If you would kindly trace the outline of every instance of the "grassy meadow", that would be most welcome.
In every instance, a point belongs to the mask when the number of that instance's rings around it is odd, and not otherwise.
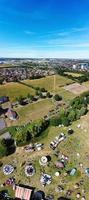
[[[40,88],[44,87],[47,90],[51,92],[60,92],[60,88],[61,88],[66,85],[69,84],[73,83],[73,81],[67,78],[57,75],[56,74],[55,83],[55,88],[54,85],[54,76],[49,76],[44,78],[32,80],[26,80],[21,82],[23,83],[17,83],[13,82],[2,85],[0,85],[0,96],[4,96],[5,95],[9,96],[11,102],[16,101],[16,97],[23,96],[23,97],[27,96],[28,93],[33,95],[35,94],[35,90],[30,87],[31,85],[35,87],[42,87]]]
[[[27,96],[28,93],[30,93],[34,95],[35,93],[34,89],[31,88],[26,86],[19,83],[11,82],[12,83],[3,84],[5,85],[0,85],[0,96],[5,96],[3,95],[9,96],[11,102],[16,101],[16,97],[22,96],[25,97],[23,96]]]

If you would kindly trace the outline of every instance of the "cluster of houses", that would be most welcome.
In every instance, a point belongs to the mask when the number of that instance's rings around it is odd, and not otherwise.
[[[4,81],[3,82],[3,83],[17,81],[21,80],[32,79],[44,77],[49,75],[53,75],[54,73],[54,71],[52,70],[47,69],[47,70],[37,68],[23,67],[11,67],[9,68],[1,68],[0,71],[0,77],[2,77]]]

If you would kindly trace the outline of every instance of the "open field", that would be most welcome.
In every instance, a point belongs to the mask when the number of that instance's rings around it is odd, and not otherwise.
[[[44,78],[32,80],[26,80],[21,83],[23,84],[19,83],[15,83],[15,82],[8,83],[4,85],[0,85],[0,96],[6,95],[10,97],[10,101],[12,101],[12,102],[16,100],[16,97],[19,97],[21,94],[24,98],[29,93],[33,95],[35,94],[35,90],[30,87],[31,85],[37,87],[42,87],[40,88],[44,87],[47,90],[53,92],[54,92],[54,76],[49,76]],[[55,78],[56,76],[55,83],[55,92],[59,90],[60,88],[61,87],[67,84],[69,84],[73,83],[73,81],[64,77],[56,75]]]
[[[56,75],[54,78],[54,76],[50,76],[43,78],[35,80],[26,80],[20,83],[13,83],[13,82],[5,84],[6,85],[0,85],[0,96],[6,95],[9,96],[11,102],[16,101],[16,97],[19,97],[20,95],[24,97],[26,97],[28,93],[31,94],[35,95],[35,89],[33,89],[32,90],[31,85],[35,87],[43,87],[49,91],[55,94],[57,93],[63,97],[63,101],[65,102],[69,102],[70,100],[71,99],[75,97],[77,95],[70,93],[72,92],[67,91],[62,87],[67,84],[72,84],[70,83],[74,82],[64,77]],[[19,119],[15,121],[11,121],[7,119],[6,120],[7,126],[19,125],[27,123],[31,120],[39,119],[40,118],[48,114],[49,110],[53,109],[55,106],[53,101],[49,99],[44,99],[46,100],[41,100],[38,102],[34,102],[34,103],[23,106],[19,106],[16,110],[19,116]],[[7,103],[3,105],[3,109],[4,108],[11,106]],[[54,79],[55,81],[55,89],[54,86]]]
[[[82,83],[83,85],[89,88],[89,81],[85,81],[87,82]]]
[[[67,72],[66,72],[65,73],[65,74],[70,75],[74,77],[79,77],[83,75],[80,73]]]
[[[31,120],[34,120],[39,119],[43,117],[48,114],[49,110],[53,109],[54,107],[54,103],[53,105],[52,100],[45,99],[38,102],[34,102],[36,103],[25,105],[27,106],[17,108],[16,110],[19,116],[19,119],[15,121],[11,121],[7,119],[7,122],[8,126],[17,125],[21,125],[27,123]]]
[[[56,75],[52,76],[48,76],[44,78],[32,80],[25,80],[24,83],[34,85],[32,86],[39,87],[43,87],[47,90],[51,92],[54,92],[54,88],[56,92],[57,91],[58,91],[59,88],[64,86],[65,85],[73,83],[73,81],[65,77],[59,75]],[[55,89],[54,86],[54,76],[55,78]]]
[[[5,96],[3,95],[8,96],[9,96],[10,100],[11,102],[12,100],[12,102],[16,100],[16,97],[19,97],[20,95],[24,97],[25,95],[26,97],[28,93],[30,93],[34,95],[35,94],[35,90],[25,85],[23,85],[19,83],[10,82],[12,83],[8,83],[4,85],[0,85],[0,96]]]
[[[89,90],[89,88],[83,85],[81,85],[78,83],[74,83],[67,86],[64,86],[64,89],[70,92],[72,92],[72,93],[77,95],[87,91]]]
[[[76,195],[79,191],[82,195],[83,188],[85,191],[86,200],[88,200],[89,196],[89,177],[86,176],[85,171],[86,168],[89,167],[89,122],[89,112],[87,115],[83,117],[79,120],[73,123],[70,127],[74,129],[74,134],[70,136],[67,135],[67,132],[68,128],[66,127],[58,128],[60,127],[52,127],[48,128],[44,134],[44,137],[39,138],[39,142],[44,143],[44,149],[39,152],[27,153],[26,153],[22,147],[18,148],[17,149],[15,153],[10,156],[7,157],[2,159],[3,165],[7,163],[16,166],[16,170],[13,174],[18,182],[21,183],[29,184],[36,187],[38,189],[45,191],[46,195],[50,193],[54,195],[55,193],[55,200],[60,196],[61,196],[61,193],[57,193],[55,190],[58,184],[59,186],[60,184],[64,186],[64,190],[63,194],[64,196],[67,190],[72,190],[71,199],[74,200],[76,199]],[[54,151],[49,148],[50,143],[54,138],[56,136],[61,132],[65,133],[67,137],[65,141],[64,141],[58,146],[57,150],[60,150],[60,152],[67,156],[68,156],[69,160],[65,170],[63,170],[59,177],[55,177],[54,175],[56,171],[56,169],[54,166],[54,164],[57,158],[54,155]],[[52,175],[52,182],[53,183],[48,186],[44,187],[43,188],[40,182],[40,175],[43,169],[44,171],[49,174]],[[29,178],[26,177],[24,171],[25,165],[30,162],[31,162],[33,163],[36,169],[36,173],[33,177]],[[44,155],[51,155],[52,160],[50,161],[52,162],[48,166],[44,168],[39,165],[39,159]],[[78,172],[76,176],[72,177],[64,175],[66,170],[73,168],[73,167],[77,168]],[[0,184],[4,182],[5,181],[7,177],[3,174],[2,169],[1,167],[0,174]],[[74,189],[74,185],[80,181],[80,180],[84,180],[83,185],[80,185],[79,189]],[[80,128],[76,128],[79,123],[81,126]],[[79,164],[79,163],[82,163],[82,169]]]

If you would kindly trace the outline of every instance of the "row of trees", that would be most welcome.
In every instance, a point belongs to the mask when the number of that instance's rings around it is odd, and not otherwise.
[[[52,94],[49,92],[46,93],[46,95],[43,94],[44,93],[38,90],[36,90],[36,96],[30,94],[28,94],[27,97],[22,97],[22,96],[20,96],[16,98],[16,101],[18,101],[20,105],[23,105],[24,100],[26,100],[27,99],[29,101],[29,103],[38,100],[38,98],[42,98],[43,99],[43,98],[52,98]],[[59,95],[59,94],[57,94],[54,96],[54,99],[55,101],[61,101],[62,100],[62,96]],[[39,97],[37,98],[37,97]]]
[[[89,102],[89,94],[86,94],[88,96],[84,96],[86,95],[84,94],[84,95],[79,96],[81,97],[77,97],[71,101],[69,107],[65,109],[61,109],[60,114],[58,116],[51,119],[50,120],[50,124],[56,126],[60,125],[58,124],[64,124],[62,125],[67,126],[69,125],[74,121],[80,119],[80,117],[86,114],[88,110],[87,107],[87,106]]]
[[[59,68],[56,69],[57,73],[70,79],[74,81],[76,81],[80,83],[84,83],[83,82],[89,81],[89,72],[83,72],[83,75],[76,77],[66,73],[64,72],[71,72],[71,71],[67,69],[68,70],[64,69],[59,69],[61,68],[57,69]],[[82,73],[82,72],[81,71],[81,73]]]
[[[11,129],[11,133],[10,131],[12,138],[10,139],[1,139],[0,142],[0,158],[5,157],[3,156],[7,156],[15,152],[15,143],[18,146],[23,146],[27,144],[32,141],[36,141],[36,138],[42,135],[49,125],[49,120],[42,119],[37,121],[30,123],[32,124],[27,124],[26,126],[22,126],[17,128],[14,127],[15,131],[14,129],[14,134],[12,133],[13,131],[13,129]]]
[[[43,95],[43,93],[42,92],[39,92],[37,91],[35,96],[31,94],[28,94],[27,97],[20,96],[16,98],[16,101],[18,101],[20,105],[26,104],[25,103],[30,103],[36,101],[41,98],[41,97],[43,100],[44,98],[51,98],[53,96],[50,94],[50,92],[47,92],[46,95]],[[27,100],[25,101],[25,100]],[[24,102],[26,102],[24,103]]]
[[[17,146],[20,146],[25,145],[31,141],[31,140],[35,140],[35,138],[39,137],[49,125],[49,120],[46,120],[42,119],[37,121],[30,123],[32,124],[29,124],[25,127],[18,130],[14,136],[15,141],[16,141]]]

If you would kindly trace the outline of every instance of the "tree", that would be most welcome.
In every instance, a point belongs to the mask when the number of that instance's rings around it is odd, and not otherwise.
[[[34,101],[34,96],[32,95],[30,95],[30,100],[33,101]]]
[[[47,92],[47,96],[46,94],[47,98],[51,98],[53,96],[49,93],[51,92]]]
[[[40,87],[39,87],[34,88],[38,91],[39,90],[40,92]]]
[[[31,140],[32,136],[29,130],[25,131],[27,130],[23,129],[19,131],[18,131],[15,136],[16,144],[17,146],[21,146],[25,145]]]
[[[63,125],[65,126],[69,126],[70,124],[70,123],[69,119],[65,116],[61,119]]]
[[[4,78],[0,78],[0,84],[3,84]]]
[[[7,155],[7,147],[3,145],[2,140],[0,140],[0,158],[1,158]]]
[[[54,96],[54,99],[57,101],[61,101],[62,100],[62,96],[61,96],[57,94]]]
[[[18,104],[22,104],[23,101],[23,97],[21,96],[17,97],[16,100],[20,103]]]
[[[43,95],[41,91],[39,94],[40,99],[41,98],[43,98]]]
[[[72,109],[69,113],[68,118],[69,121],[73,122],[76,118],[76,112],[73,110]]]
[[[88,111],[86,107],[82,107],[79,111],[80,115],[81,116],[85,115],[87,112]]]
[[[4,139],[0,140],[0,158],[2,158],[3,157],[11,154],[14,153],[15,149],[14,140],[12,139]]]
[[[29,92],[27,95],[28,100],[29,99],[31,95],[30,94]]]
[[[38,97],[40,93],[40,91],[38,90],[36,90],[35,93]]]
[[[46,92],[45,88],[40,88],[41,93],[42,92]]]
[[[53,126],[57,126],[62,123],[60,117],[59,119],[59,115],[58,117],[54,117],[50,119],[50,125]]]

